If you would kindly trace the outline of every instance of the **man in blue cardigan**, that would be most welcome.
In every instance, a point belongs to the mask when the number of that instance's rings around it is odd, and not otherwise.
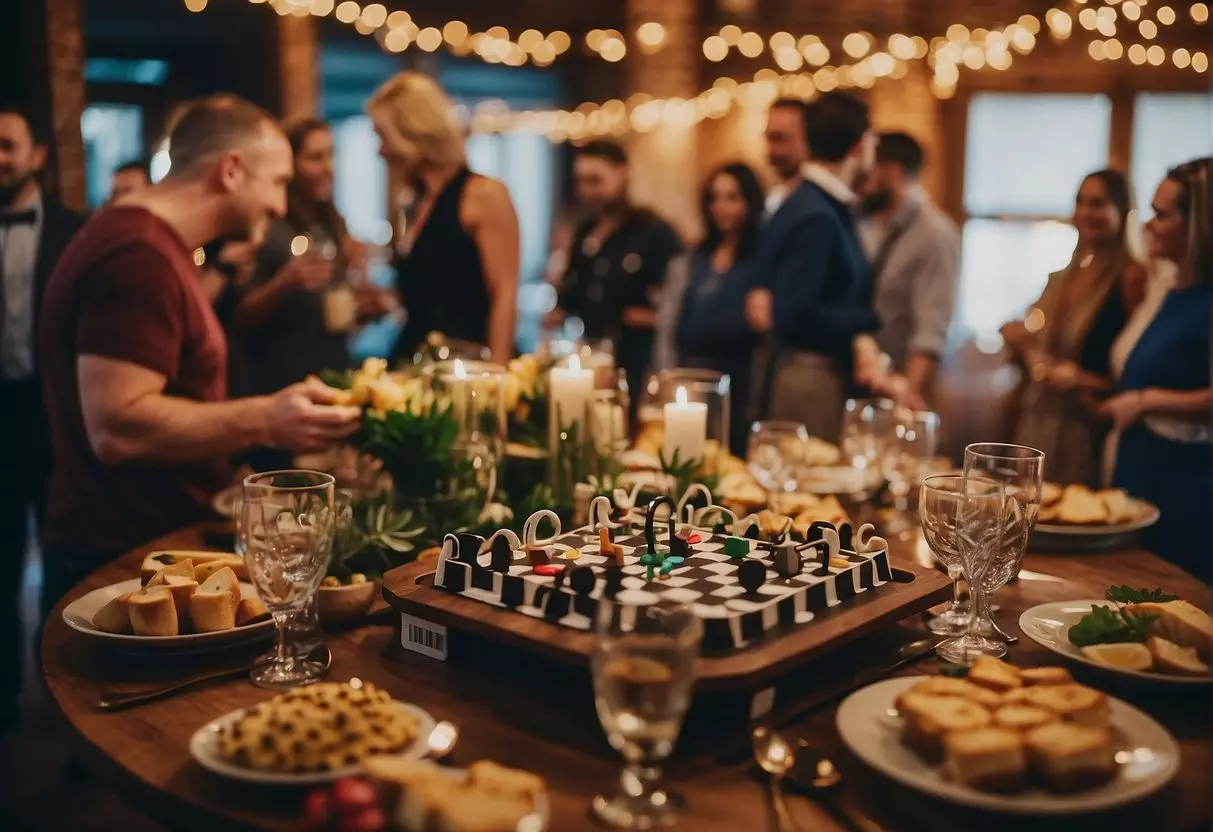
[[[804,108],[805,136],[811,160],[803,168],[803,180],[770,217],[751,272],[756,282],[746,299],[749,324],[768,337],[771,359],[767,372],[766,418],[802,422],[811,435],[837,442],[842,413],[855,358],[852,345],[858,335],[876,331],[879,323],[871,304],[870,275],[851,210],[855,199],[852,186],[873,165],[876,139],[871,131],[867,106],[855,96],[831,91]]]

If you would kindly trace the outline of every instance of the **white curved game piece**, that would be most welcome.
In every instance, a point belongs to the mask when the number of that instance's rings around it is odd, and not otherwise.
[[[683,521],[685,508],[690,510],[685,513],[685,523],[694,525],[694,508],[689,504],[691,499],[698,494],[704,496],[707,505],[712,505],[712,495],[709,489],[703,483],[691,483],[676,504],[676,517],[679,522]]]
[[[612,508],[610,499],[604,495],[599,495],[594,498],[590,506],[591,529],[595,531],[601,528],[612,530],[621,528],[624,524],[614,522],[609,518]]]
[[[883,537],[877,536],[873,536],[865,538],[865,536],[875,531],[874,526],[870,523],[863,523],[856,532],[854,537],[854,541],[857,553],[875,553],[888,550],[888,543]]]
[[[761,526],[757,514],[753,513],[747,515],[739,520],[735,519],[730,531],[731,536],[744,537],[747,530],[753,526],[758,526],[761,531]]]
[[[523,529],[523,539],[526,546],[544,546],[553,544],[561,535],[561,523],[557,514],[549,509],[540,509],[529,516],[525,522]],[[545,519],[549,520],[554,528],[554,532],[552,536],[543,540],[536,539],[539,522]]]
[[[503,528],[497,531],[480,546],[478,554],[484,554],[491,551],[494,540],[500,537],[504,537],[510,544],[512,551],[516,551],[522,548],[522,544],[517,536],[512,530]]]
[[[635,483],[630,492],[620,487],[613,489],[613,495],[616,507],[620,510],[625,510],[629,511],[635,508],[641,485],[640,483]]]
[[[692,522],[693,525],[703,528],[704,518],[714,512],[726,519],[726,528],[732,529],[737,522],[736,514],[731,510],[723,506],[715,504],[710,504],[695,512]]]

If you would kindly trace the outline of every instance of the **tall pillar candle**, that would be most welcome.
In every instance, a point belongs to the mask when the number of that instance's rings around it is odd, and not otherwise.
[[[568,367],[554,367],[550,370],[549,381],[549,394],[555,418],[559,419],[559,428],[563,430],[568,428],[574,423],[584,421],[589,406],[594,396],[594,371],[582,368],[579,357],[575,355],[570,357]]]
[[[707,403],[688,401],[686,388],[678,387],[676,394],[676,401],[664,405],[664,434],[663,453],[667,463],[672,462],[676,453],[680,464],[703,459],[707,430]]]

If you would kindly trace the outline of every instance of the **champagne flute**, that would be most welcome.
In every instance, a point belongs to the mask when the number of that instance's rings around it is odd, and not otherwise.
[[[1008,498],[1007,526],[995,564],[986,574],[983,585],[986,607],[978,611],[980,632],[1013,641],[993,620],[989,606],[989,596],[1017,578],[1028,543],[1040,509],[1045,453],[1026,446],[1003,443],[976,443],[965,447],[964,475],[992,479],[1002,483]],[[990,655],[1005,655],[1006,644],[998,644],[1000,651]]]
[[[846,401],[840,444],[843,457],[857,473],[857,489],[850,497],[858,502],[867,501],[876,493],[883,481],[882,463],[893,428],[894,418],[894,402],[886,398],[859,398]]]
[[[933,475],[923,480],[919,495],[919,518],[925,541],[931,552],[946,569],[953,584],[953,599],[948,610],[927,622],[928,631],[939,635],[958,636],[966,632],[969,619],[969,609],[960,596],[960,581],[964,576],[963,560],[961,556],[959,535],[955,523],[949,519],[955,513],[952,509],[961,495],[965,494],[963,474]]]
[[[803,424],[789,421],[757,421],[751,427],[747,448],[747,468],[767,494],[770,510],[777,510],[777,494],[794,492],[799,482],[799,474],[805,460],[808,438],[807,430]]]
[[[660,787],[660,763],[673,750],[689,703],[702,636],[702,624],[688,606],[666,602],[650,606],[628,606],[600,603],[596,627],[597,641],[591,664],[598,717],[610,743],[624,757],[625,766],[620,779],[620,790],[613,796],[596,795],[591,806],[596,817],[610,827],[626,829],[651,829],[671,824],[686,807],[682,799]]]
[[[907,531],[912,527],[908,512],[910,491],[919,485],[925,467],[935,454],[939,424],[939,418],[936,413],[928,411],[913,411],[899,408],[895,413],[893,430],[884,459],[884,472],[894,499],[893,511],[887,529],[895,534]]]
[[[969,583],[972,597],[967,633],[941,643],[936,649],[937,655],[947,661],[968,665],[979,655],[990,655],[993,648],[1001,646],[1005,654],[1005,646],[984,637],[978,632],[984,593],[982,581],[998,555],[1005,525],[1007,500],[1003,485],[997,481],[978,477],[947,475],[927,479],[921,498],[923,530],[932,551],[945,560],[951,574],[954,553],[961,572]]]
[[[308,657],[318,643],[299,644],[299,627],[292,624],[314,605],[314,599],[330,562],[338,510],[335,504],[335,480],[330,474],[304,470],[283,470],[250,475],[244,481],[244,497],[239,519],[239,534],[249,578],[275,621],[277,638],[272,660],[255,665],[249,677],[254,685],[267,688],[285,688],[308,684],[322,679],[327,671],[323,663]]]

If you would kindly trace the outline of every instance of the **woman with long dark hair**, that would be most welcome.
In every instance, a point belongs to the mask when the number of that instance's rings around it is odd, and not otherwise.
[[[702,193],[701,205],[706,233],[702,243],[690,254],[690,275],[676,326],[675,341],[683,365],[727,373],[731,380],[730,445],[735,453],[743,453],[749,424],[746,418],[753,353],[759,339],[745,318],[745,294],[750,283],[747,274],[761,229],[764,193],[753,171],[744,164],[734,163],[722,167],[709,177]]]
[[[1022,321],[1007,324],[1000,330],[1008,347],[1024,366],[1027,377],[1014,441],[1042,450],[1047,454],[1050,479],[1065,484],[1079,483],[1097,487],[1101,478],[1100,456],[1108,426],[1088,407],[1089,398],[1106,393],[1112,386],[1109,368],[1111,346],[1145,293],[1146,271],[1130,251],[1128,232],[1133,204],[1130,184],[1122,172],[1103,169],[1085,176],[1076,198],[1073,221],[1079,239],[1068,267],[1051,275],[1042,294]]]

